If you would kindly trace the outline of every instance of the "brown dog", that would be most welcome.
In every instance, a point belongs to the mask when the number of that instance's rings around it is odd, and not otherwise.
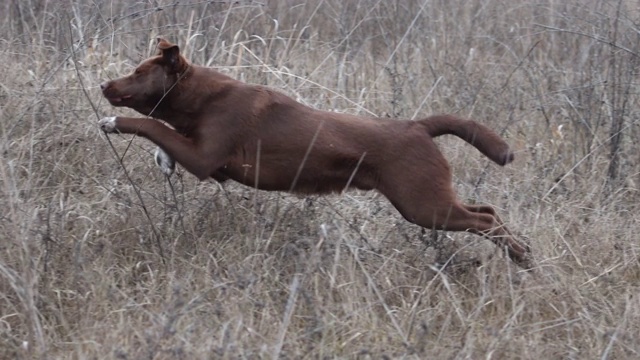
[[[168,175],[172,172],[173,159],[201,180],[211,177],[219,181],[232,179],[243,184],[265,190],[317,193],[339,192],[350,187],[367,190],[375,189],[384,194],[406,219],[425,228],[452,231],[465,231],[485,236],[504,248],[512,259],[521,264],[525,263],[530,248],[515,240],[490,205],[462,205],[454,193],[449,165],[433,141],[433,137],[449,134],[462,138],[500,166],[512,161],[514,156],[506,142],[488,128],[476,122],[447,115],[434,116],[416,121],[377,119],[317,110],[299,103],[285,95],[263,86],[247,84],[231,78],[213,69],[194,65],[181,56],[179,46],[158,38],[158,55],[145,60],[130,75],[101,84],[102,93],[112,105],[129,107],[144,115],[166,121],[173,129],[151,118],[110,117],[100,120],[100,126],[104,131],[136,134],[147,138],[162,148],[156,159]]]

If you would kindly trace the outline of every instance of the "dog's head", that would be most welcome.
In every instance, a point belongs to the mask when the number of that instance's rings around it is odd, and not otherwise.
[[[180,53],[179,47],[159,37],[157,45],[158,54],[140,63],[131,74],[123,77],[105,82],[100,85],[104,96],[113,106],[125,106],[133,109],[145,115],[154,115],[150,113],[167,97],[174,86],[189,68],[189,63]]]

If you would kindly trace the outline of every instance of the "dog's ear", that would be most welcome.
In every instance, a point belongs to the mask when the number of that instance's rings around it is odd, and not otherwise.
[[[173,44],[166,40],[162,38],[157,38],[157,43],[158,55],[161,55],[166,64],[174,71],[178,71],[181,63],[180,58],[180,50],[178,45]]]

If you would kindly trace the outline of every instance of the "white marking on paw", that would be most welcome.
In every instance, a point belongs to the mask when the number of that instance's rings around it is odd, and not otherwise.
[[[115,120],[116,122],[116,117],[105,117],[100,120],[98,124],[103,131],[107,133],[112,133],[116,132],[116,127]]]
[[[157,147],[154,156],[156,164],[160,167],[162,172],[167,176],[171,176],[175,169],[175,161],[163,150],[159,147]]]

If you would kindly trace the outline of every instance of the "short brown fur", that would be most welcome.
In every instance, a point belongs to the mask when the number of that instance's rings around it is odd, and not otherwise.
[[[514,238],[491,206],[461,204],[454,193],[449,165],[431,138],[449,133],[462,138],[499,165],[509,164],[514,157],[505,141],[483,124],[449,115],[438,115],[415,121],[380,119],[316,110],[299,103],[281,93],[262,86],[243,83],[212,69],[191,64],[181,55],[178,46],[158,38],[158,55],[143,61],[132,74],[101,84],[102,92],[112,105],[132,108],[144,115],[166,121],[173,129],[151,118],[116,117],[113,131],[136,134],[151,140],[186,169],[201,180],[211,177],[219,181],[230,179],[258,189],[304,193],[322,193],[339,192],[349,187],[367,190],[375,189],[384,194],[406,219],[425,228],[452,231],[466,231],[487,237],[506,250],[508,255],[519,264],[527,264],[529,247]]]

